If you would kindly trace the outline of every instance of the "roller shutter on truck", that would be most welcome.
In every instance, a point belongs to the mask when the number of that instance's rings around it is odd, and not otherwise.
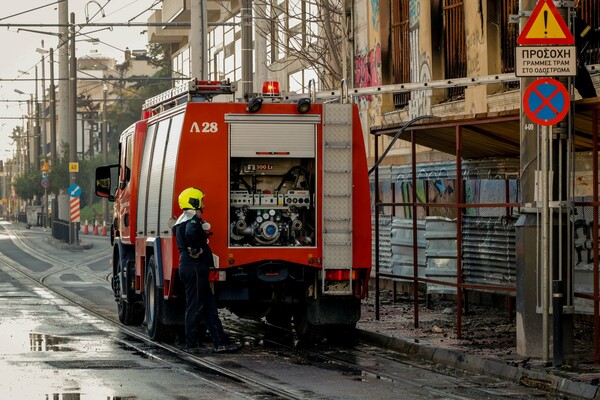
[[[229,115],[225,121],[230,123],[231,157],[255,157],[257,152],[287,152],[289,157],[315,157],[315,142],[316,128],[315,124],[320,122],[320,115],[295,116],[267,115],[256,116],[240,115]]]
[[[156,236],[169,237],[171,233],[168,222],[172,215],[175,165],[180,141],[184,115],[180,113],[170,118],[164,119],[155,124],[149,126],[144,147],[140,177],[138,208],[138,217],[137,232],[140,237]]]

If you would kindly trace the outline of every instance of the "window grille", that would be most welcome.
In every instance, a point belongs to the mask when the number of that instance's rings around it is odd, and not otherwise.
[[[395,84],[410,82],[410,35],[409,30],[410,26],[409,22],[409,2],[392,2],[392,65],[393,79]],[[407,106],[410,99],[410,92],[394,94],[394,106],[396,110]]]
[[[464,8],[464,2],[461,0],[443,0],[443,7],[444,42],[445,56],[444,70],[446,79],[459,78],[467,76],[466,48]],[[448,88],[448,97],[455,100],[464,96],[465,87]]]

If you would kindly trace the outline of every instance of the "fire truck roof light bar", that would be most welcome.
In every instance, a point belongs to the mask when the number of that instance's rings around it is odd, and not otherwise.
[[[188,100],[195,96],[201,95],[209,97],[221,94],[234,94],[236,89],[235,83],[230,83],[230,80],[216,81],[203,81],[195,79],[190,79],[190,80],[177,85],[173,88],[149,99],[143,104],[143,110],[147,110],[172,101],[179,99],[183,96],[187,96]]]

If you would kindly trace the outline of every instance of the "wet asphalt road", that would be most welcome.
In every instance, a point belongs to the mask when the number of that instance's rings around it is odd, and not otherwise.
[[[116,317],[116,308],[108,279],[111,268],[108,261],[110,253],[108,238],[89,236],[81,239],[92,244],[90,249],[79,251],[62,250],[48,240],[49,232],[19,229],[16,233],[0,225],[0,399],[109,399],[270,399],[279,397],[199,367],[171,353],[149,346],[130,337],[117,325],[109,324],[102,316]],[[316,399],[505,399],[555,398],[542,392],[481,376],[471,377],[459,376],[422,369],[417,365],[400,362],[391,355],[347,354],[345,358],[359,366],[352,367],[267,345],[255,338],[245,338],[245,348],[239,353],[206,356],[208,360],[258,380],[268,381],[287,389],[293,398]],[[78,304],[85,305],[89,310],[81,309]],[[76,302],[66,301],[61,294]]]
[[[0,271],[0,399],[59,399],[63,400],[90,399],[216,399],[237,399],[257,394],[215,376],[208,379],[180,360],[151,358],[130,345],[130,341],[116,329],[107,325],[104,321],[85,312],[43,287],[16,273],[8,271],[3,267]]]

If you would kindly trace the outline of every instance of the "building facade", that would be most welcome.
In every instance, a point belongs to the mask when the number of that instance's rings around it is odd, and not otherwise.
[[[536,252],[519,255],[524,247],[537,245],[522,238],[538,236],[541,227],[526,228],[529,216],[540,215],[540,131],[521,112],[522,91],[532,80],[515,78],[515,51],[520,30],[538,1],[530,0],[305,0],[253,0],[253,54],[254,92],[265,78],[279,80],[284,91],[307,92],[310,81],[320,90],[339,88],[342,81],[363,91],[352,99],[358,103],[371,164],[382,161],[372,185],[374,195],[374,220],[383,222],[381,260],[384,271],[402,281],[410,281],[415,261],[412,247],[417,246],[415,219],[434,227],[441,217],[456,230],[452,243],[457,251],[441,264],[454,268],[453,276],[441,271],[439,259],[427,258],[426,244],[422,246],[423,277],[437,283],[426,286],[441,294],[449,287],[457,296],[460,311],[462,289],[497,292],[516,297],[519,319],[518,352],[538,356],[542,350],[540,313],[549,313],[540,293],[533,290],[542,275]],[[563,257],[565,268],[553,274],[566,276],[568,312],[590,314],[593,303],[582,299],[593,296],[588,272],[598,268],[598,261],[582,254],[591,239],[590,227],[598,206],[591,188],[597,185],[597,177],[591,167],[594,157],[592,139],[598,132],[598,97],[584,100],[574,88],[573,78],[561,78],[575,105],[567,120],[557,125],[552,146],[559,159],[550,186],[562,188],[555,202],[569,204],[565,210],[571,223],[557,233],[565,236],[565,245],[550,245],[545,257]],[[241,0],[207,1],[209,30],[207,60],[210,79],[240,81],[242,66]],[[190,77],[195,58],[190,49],[188,27],[151,27],[148,40],[173,46],[173,69],[180,75]],[[594,28],[600,26],[600,6],[595,0],[580,0],[576,9],[561,6],[560,12],[570,27],[579,16]],[[495,251],[469,253],[469,247],[461,244],[465,231],[479,238],[470,244],[477,247],[478,241],[493,242],[498,231],[506,232],[511,241],[498,247],[509,254],[499,263],[491,256]],[[164,0],[162,9],[152,14],[151,22],[184,22],[190,20],[190,0]],[[579,47],[581,60],[591,69],[592,84],[600,91],[599,43],[592,43],[584,48]],[[443,289],[444,279],[454,285]],[[377,159],[386,148],[386,159]],[[394,85],[395,90],[376,90]]]

